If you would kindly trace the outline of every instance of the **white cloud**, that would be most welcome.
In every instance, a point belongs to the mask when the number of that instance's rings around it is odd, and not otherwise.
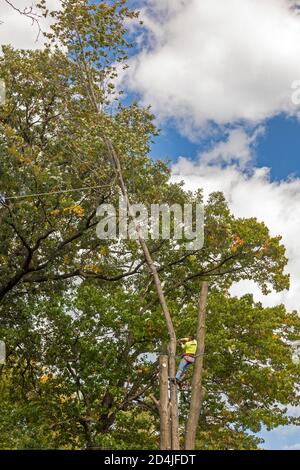
[[[288,445],[284,446],[283,450],[300,450],[300,442],[292,445]]]
[[[237,296],[249,291],[266,305],[285,304],[288,309],[298,309],[298,293],[300,289],[300,239],[297,235],[300,227],[300,179],[291,179],[279,182],[271,182],[268,168],[253,168],[250,174],[243,171],[254,160],[256,140],[265,129],[261,124],[264,120],[281,112],[296,113],[300,110],[292,103],[292,83],[300,77],[300,14],[295,8],[300,2],[291,0],[182,0],[148,0],[142,12],[145,26],[142,51],[131,59],[131,68],[127,71],[123,81],[129,89],[140,93],[144,104],[151,104],[155,113],[162,119],[167,118],[175,119],[180,131],[191,138],[200,130],[217,124],[227,137],[207,151],[200,154],[197,162],[181,157],[172,167],[174,181],[185,180],[187,188],[193,190],[203,188],[206,195],[214,191],[223,191],[235,215],[242,217],[256,217],[268,226],[272,235],[282,235],[289,260],[287,270],[291,275],[291,289],[287,292],[273,293],[265,298],[253,281],[242,282],[232,288],[232,293]],[[231,131],[225,130],[229,123]]]
[[[228,131],[226,141],[222,141],[216,144],[211,150],[204,152],[200,155],[201,163],[204,164],[209,164],[232,163],[233,161],[237,161],[241,167],[244,167],[253,160],[255,153],[254,149],[257,138],[264,133],[264,128],[260,125],[252,134],[248,134],[244,129],[238,128]]]
[[[187,189],[194,190],[203,187],[206,198],[212,191],[223,191],[234,214],[238,217],[255,217],[260,221],[264,221],[269,228],[272,235],[282,235],[284,244],[287,249],[287,256],[289,260],[287,270],[291,275],[291,290],[278,293],[273,293],[264,297],[259,288],[252,281],[243,281],[235,285],[232,289],[232,294],[238,296],[248,292],[252,292],[256,300],[262,301],[264,305],[276,305],[283,302],[289,310],[299,309],[300,273],[300,237],[298,236],[300,228],[300,179],[295,179],[273,183],[269,178],[269,168],[254,168],[250,175],[245,174],[237,165],[231,165],[224,168],[216,166],[210,166],[181,157],[172,167],[173,181],[185,181]]]
[[[191,128],[197,129],[212,121],[220,125],[245,120],[252,123],[261,121],[282,111],[295,113],[297,109],[291,99],[293,81],[300,78],[300,14],[292,8],[297,2],[288,0],[148,0],[142,12],[148,34],[148,40],[141,52],[131,59],[131,65],[123,79],[128,89],[141,93],[143,103],[152,105],[155,113],[161,118],[175,118],[182,131],[191,133]]]
[[[44,39],[42,34],[38,35],[38,28],[36,24],[32,24],[32,21],[16,11],[9,5],[4,0],[0,0],[0,46],[9,44],[16,48],[25,49],[35,49],[43,47]],[[12,2],[18,9],[22,10],[33,5],[34,11],[38,11],[34,6],[38,1],[34,2],[31,0],[12,0]],[[59,9],[61,4],[60,0],[47,0],[47,7],[51,10]],[[48,31],[51,23],[51,19],[40,18],[39,20],[42,31]]]

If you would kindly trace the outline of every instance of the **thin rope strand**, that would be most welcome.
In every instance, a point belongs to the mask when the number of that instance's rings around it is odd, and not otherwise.
[[[78,191],[82,191],[90,189],[96,189],[108,187],[111,187],[111,183],[106,185],[96,186],[89,186],[80,188],[65,190],[54,191],[41,193],[37,193],[24,195],[14,196],[6,196],[2,195],[1,197],[5,200],[20,199],[35,197],[48,195],[52,195],[66,193],[74,192]]]

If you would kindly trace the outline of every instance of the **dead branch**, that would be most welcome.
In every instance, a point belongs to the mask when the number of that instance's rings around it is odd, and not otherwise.
[[[27,18],[31,21],[33,27],[34,24],[38,29],[37,37],[36,38],[36,42],[37,42],[42,31],[40,24],[40,21],[41,15],[36,12],[33,5],[25,7],[21,9],[15,6],[13,2],[9,0],[4,0],[5,3],[10,6],[13,10],[17,12],[21,15]],[[4,21],[0,21],[1,24]]]

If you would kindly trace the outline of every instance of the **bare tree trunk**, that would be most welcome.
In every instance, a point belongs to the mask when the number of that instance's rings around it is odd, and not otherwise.
[[[160,395],[159,407],[160,415],[160,450],[171,450],[171,441],[170,410],[169,403],[168,384],[169,380],[168,363],[168,355],[161,355],[159,365],[159,373]]]
[[[102,130],[101,137],[105,145],[123,197],[125,201],[129,215],[133,220],[138,237],[138,240],[142,249],[148,265],[151,271],[156,289],[160,305],[164,315],[169,337],[169,346],[168,350],[169,358],[170,395],[170,413],[172,433],[172,450],[180,450],[179,439],[179,427],[177,397],[177,386],[175,382],[176,366],[176,336],[170,312],[168,308],[167,304],[158,273],[157,269],[154,263],[143,235],[142,230],[135,218],[135,214],[132,208],[128,194],[127,188],[124,179],[119,157],[109,137]],[[100,113],[96,97],[95,98],[94,87],[88,67],[88,63],[84,63],[87,82],[88,94],[91,102],[96,112]]]
[[[169,336],[169,345],[168,349],[169,359],[170,394],[170,407],[172,446],[173,450],[180,450],[179,437],[179,424],[178,415],[177,392],[177,386],[175,382],[176,366],[176,336],[170,312],[168,308],[156,266],[153,261],[146,242],[143,236],[141,228],[135,219],[135,215],[128,197],[127,189],[124,181],[119,158],[109,138],[104,133],[102,137],[106,146],[118,180],[122,195],[126,203],[129,216],[131,217],[135,224],[135,228],[137,233],[139,242],[143,251],[148,265],[152,273],[158,297],[165,319]]]
[[[175,341],[170,341],[169,346],[169,375],[171,379],[170,388],[170,405],[171,425],[172,450],[180,450],[179,435],[179,423],[178,412],[177,389],[177,385],[175,381],[176,369],[176,338]]]
[[[201,409],[204,396],[204,391],[202,387],[203,363],[205,347],[205,330],[206,308],[208,293],[208,283],[204,281],[201,287],[199,302],[197,328],[197,349],[192,382],[192,392],[188,420],[187,419],[185,438],[185,450],[195,450],[196,433]]]

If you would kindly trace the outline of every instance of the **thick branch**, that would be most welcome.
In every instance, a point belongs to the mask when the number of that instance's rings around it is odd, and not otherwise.
[[[203,370],[203,360],[205,348],[205,331],[206,309],[208,290],[208,283],[204,281],[201,287],[201,292],[199,302],[197,330],[197,349],[194,369],[193,373],[191,402],[189,412],[189,414],[186,426],[185,447],[186,450],[194,450],[195,448],[196,434],[203,398],[202,380]]]

